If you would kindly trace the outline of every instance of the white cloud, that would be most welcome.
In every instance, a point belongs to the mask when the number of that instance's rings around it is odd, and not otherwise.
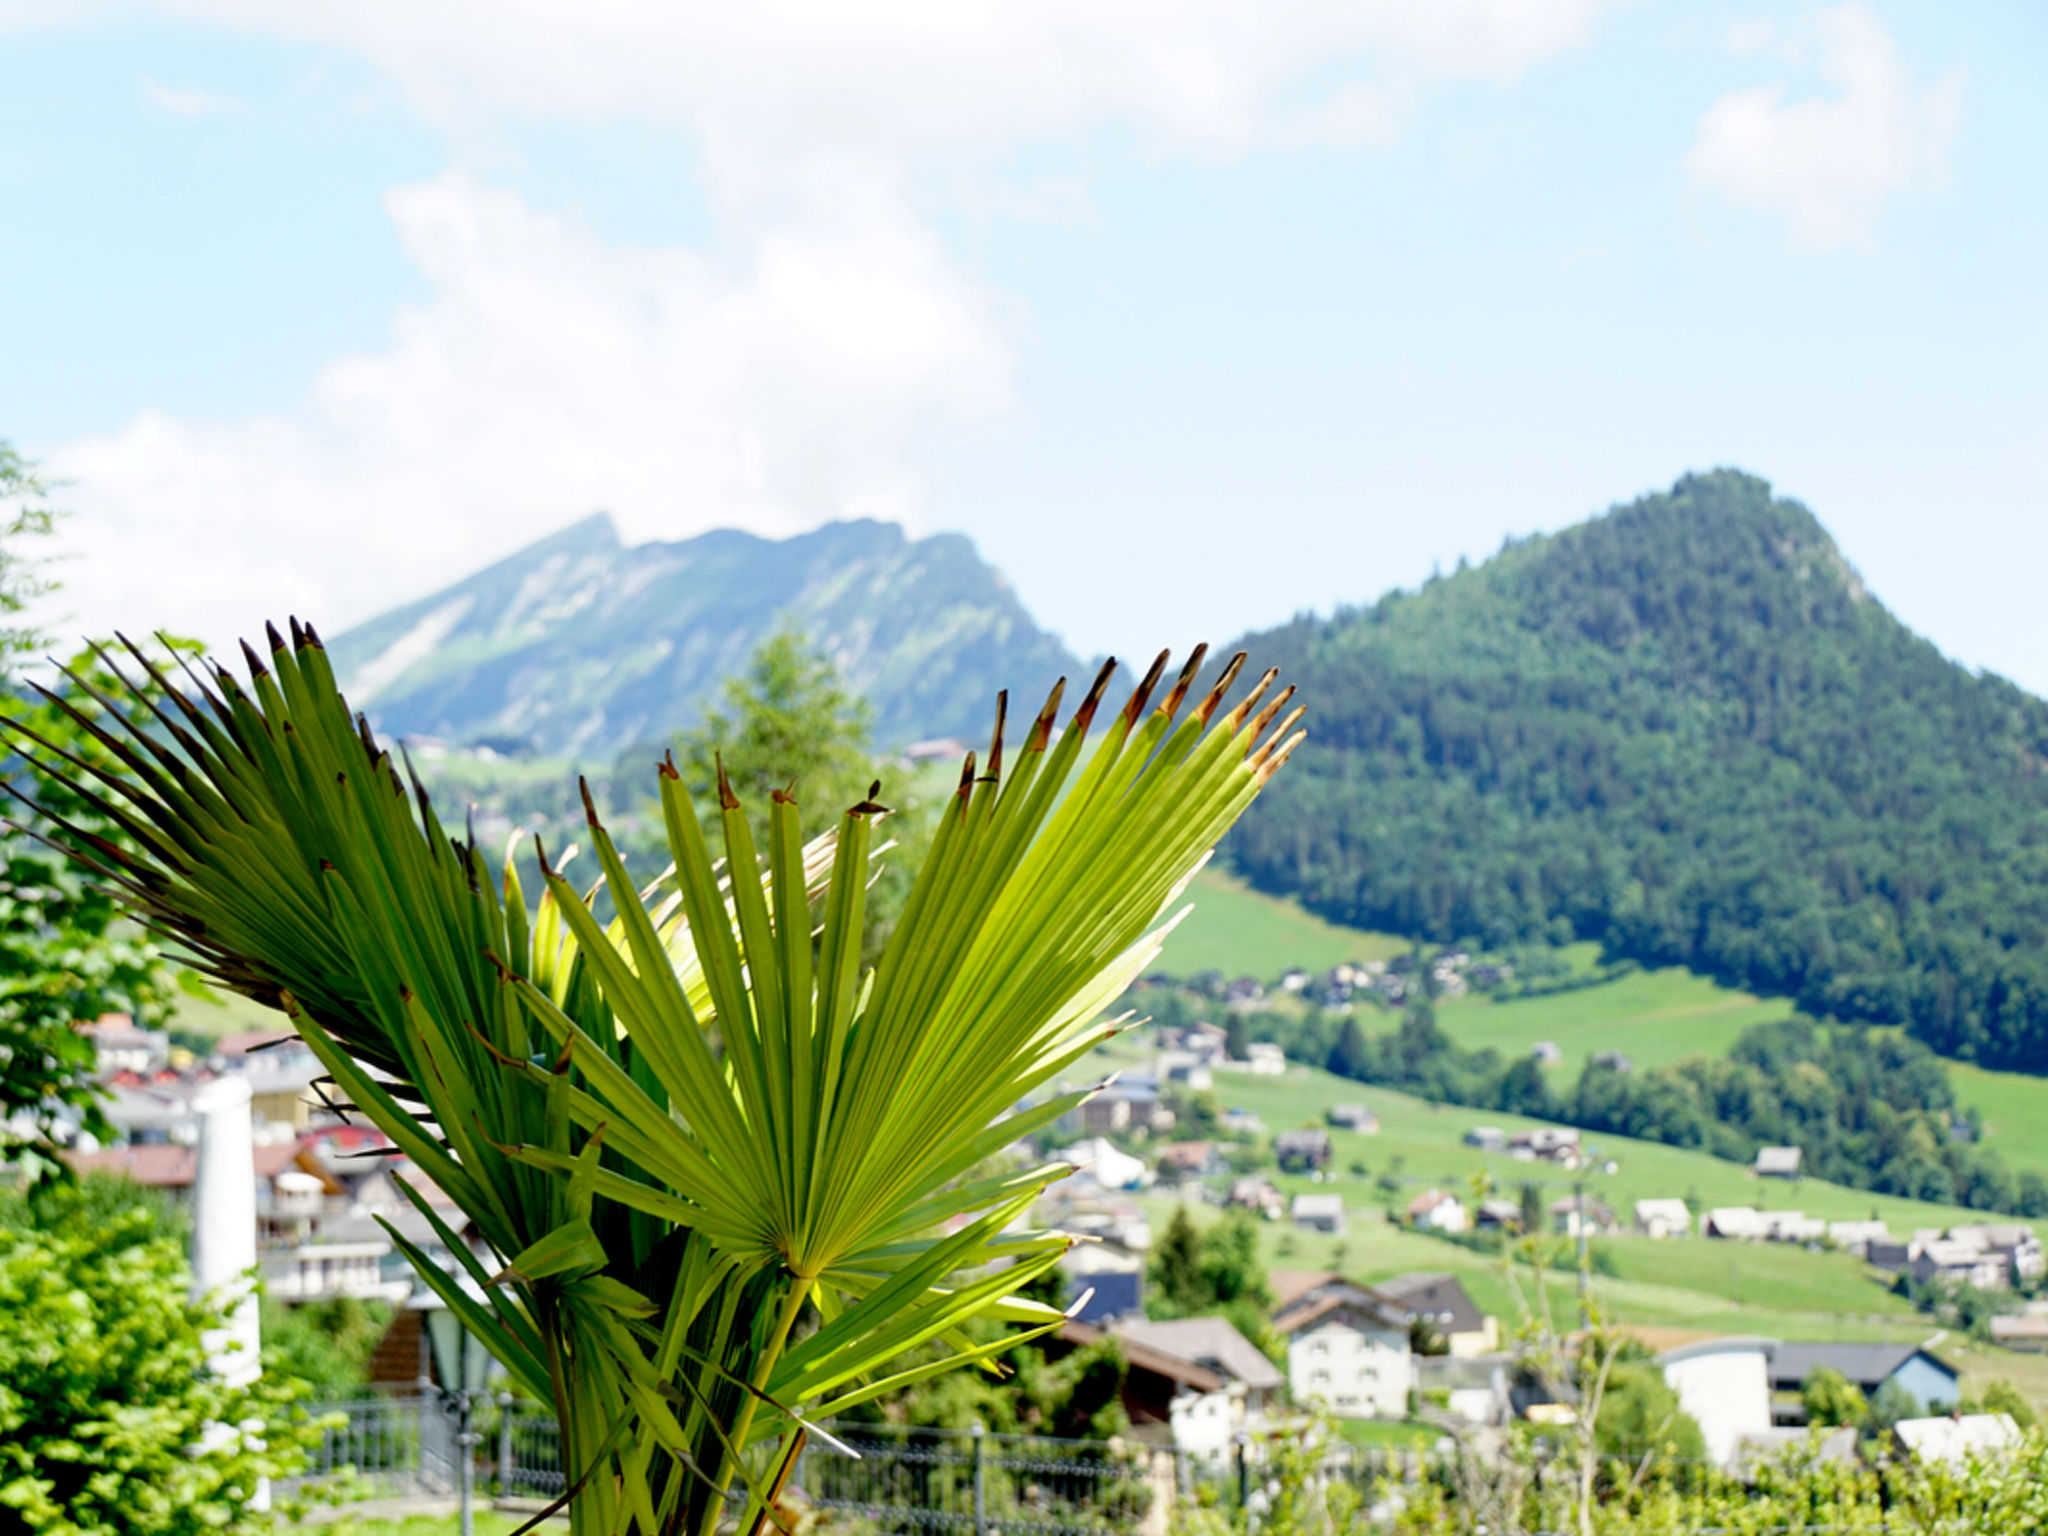
[[[1347,6],[1297,0],[1247,8],[1230,0],[878,0],[855,6],[809,0],[718,7],[659,0],[369,0],[284,7],[261,0],[163,0],[172,17],[351,53],[387,75],[456,145],[492,141],[502,121],[634,121],[682,131],[695,151],[714,220],[703,248],[613,248],[459,172],[392,193],[388,208],[432,296],[397,315],[388,347],[331,363],[304,399],[258,419],[205,423],[159,409],[52,455],[52,469],[73,479],[72,622],[83,628],[169,626],[215,642],[287,607],[339,628],[602,505],[633,533],[674,537],[722,524],[785,532],[841,515],[918,516],[913,431],[1004,406],[1011,365],[1001,302],[963,269],[917,206],[938,195],[971,216],[1087,218],[1087,188],[1054,177],[1007,189],[989,173],[1019,149],[1118,123],[1169,149],[1228,155],[1271,144],[1384,142],[1432,81],[1509,78],[1582,41],[1609,0],[1370,0]],[[203,106],[198,96],[160,92],[165,110]]]
[[[1940,187],[1959,116],[1965,73],[1959,66],[1924,87],[1916,83],[1894,40],[1864,7],[1850,3],[1821,14],[1811,34],[1786,38],[1767,28],[1746,27],[1730,43],[1736,52],[1772,52],[1823,83],[1826,93],[1790,99],[1787,81],[1730,91],[1715,101],[1702,116],[1686,165],[1691,177],[1738,205],[1786,216],[1794,243],[1809,250],[1867,247],[1884,206],[1897,195]]]
[[[153,107],[170,116],[185,118],[213,118],[241,116],[249,110],[248,104],[237,98],[201,88],[169,86],[145,77],[140,81],[144,99]]]
[[[66,537],[83,559],[66,573],[74,623],[85,629],[171,627],[217,642],[289,607],[331,627],[433,586],[595,508],[612,508],[628,535],[674,537],[722,524],[788,532],[827,516],[916,510],[916,482],[903,465],[903,439],[916,420],[992,410],[1007,397],[1007,351],[987,304],[953,272],[930,234],[884,198],[868,198],[854,216],[777,228],[723,261],[683,249],[613,248],[458,173],[391,193],[388,210],[433,294],[398,316],[388,349],[338,360],[319,374],[302,409],[251,420],[210,424],[147,411],[113,434],[68,444],[50,462],[79,512]]]

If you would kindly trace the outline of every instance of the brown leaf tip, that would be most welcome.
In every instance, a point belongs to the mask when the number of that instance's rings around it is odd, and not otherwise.
[[[663,758],[657,762],[656,769],[659,777],[672,781],[680,781],[680,774],[673,757],[673,749],[664,752]]]
[[[587,825],[594,830],[600,828],[600,822],[586,776],[579,775],[578,781],[579,791],[585,811]]]
[[[737,810],[740,803],[731,785],[722,761],[722,754],[714,754],[718,793],[721,807],[725,811]]]

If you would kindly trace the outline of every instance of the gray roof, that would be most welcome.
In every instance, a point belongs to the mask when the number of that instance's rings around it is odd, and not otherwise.
[[[1889,1378],[1918,1354],[1953,1378],[1959,1373],[1945,1361],[1914,1345],[1878,1343],[1788,1343],[1779,1343],[1770,1356],[1770,1371],[1773,1387],[1786,1390],[1800,1386],[1814,1369],[1825,1367],[1834,1369],[1852,1383],[1869,1392]]]
[[[1457,1277],[1449,1272],[1416,1272],[1372,1284],[1373,1291],[1396,1302],[1408,1311],[1428,1316],[1448,1333],[1478,1332],[1485,1328],[1485,1317]]]
[[[1117,1333],[1159,1352],[1201,1365],[1257,1389],[1272,1390],[1284,1385],[1284,1378],[1274,1364],[1230,1323],[1219,1316],[1160,1321],[1132,1320],[1119,1327]]]

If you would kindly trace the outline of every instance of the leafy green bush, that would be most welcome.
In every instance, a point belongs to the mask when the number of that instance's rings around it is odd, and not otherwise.
[[[0,1533],[35,1531],[64,1536],[258,1536],[269,1531],[273,1517],[251,1507],[261,1480],[295,1473],[317,1436],[306,1416],[290,1407],[304,1387],[266,1377],[247,1387],[232,1387],[209,1371],[201,1334],[221,1321],[217,1310],[188,1301],[189,1274],[180,1245],[144,1207],[111,1208],[94,1193],[54,1188],[33,1201],[10,1201],[0,1236]]]

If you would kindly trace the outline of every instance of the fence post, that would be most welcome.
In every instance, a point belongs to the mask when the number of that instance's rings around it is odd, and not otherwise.
[[[985,1427],[977,1421],[972,1430],[972,1487],[974,1528],[975,1536],[987,1536],[984,1459],[986,1431]]]
[[[500,1392],[496,1399],[499,1412],[498,1454],[498,1497],[503,1498],[512,1494],[513,1456],[512,1410],[515,1400],[509,1392]]]

